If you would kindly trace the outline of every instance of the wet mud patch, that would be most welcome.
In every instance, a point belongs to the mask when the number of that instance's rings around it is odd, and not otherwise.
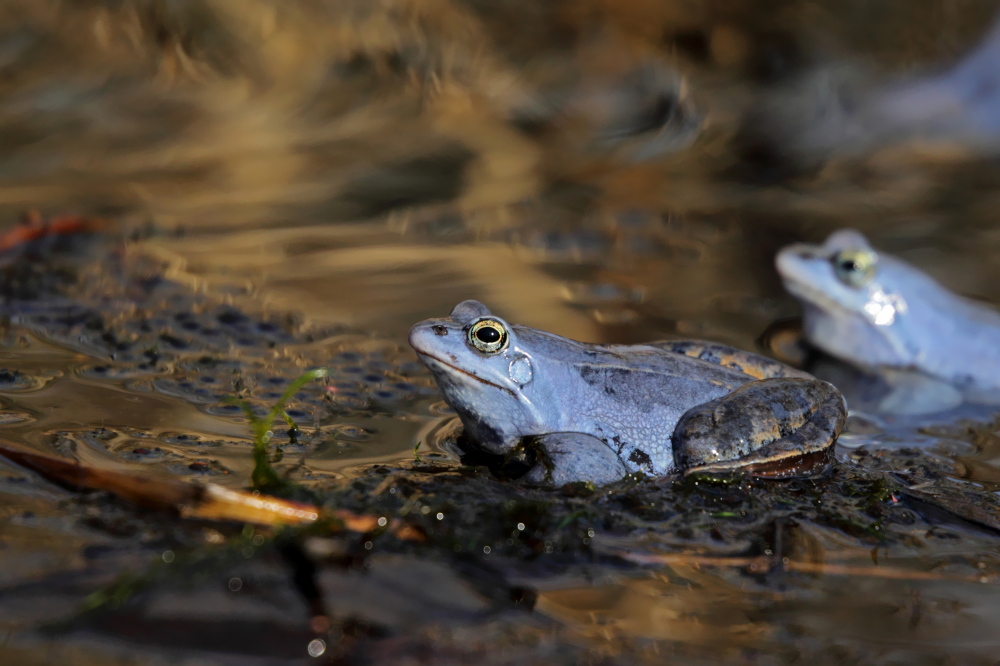
[[[155,515],[146,515],[101,494],[70,500],[71,511],[98,533],[138,534],[147,553],[158,548],[139,574],[107,582],[90,609],[46,624],[41,635],[72,642],[90,636],[144,650],[168,647],[179,654],[255,655],[288,660],[312,650],[351,664],[383,659],[397,649],[420,654],[421,659],[453,664],[472,658],[489,664],[546,656],[564,664],[598,656],[611,662],[654,663],[664,658],[692,664],[753,654],[764,663],[841,663],[846,657],[865,661],[866,649],[889,659],[962,657],[968,663],[990,663],[973,641],[990,623],[967,621],[959,638],[947,634],[966,612],[944,602],[958,588],[976,609],[987,607],[1000,573],[997,529],[971,523],[960,507],[924,497],[916,503],[891,469],[926,468],[924,480],[947,492],[970,491],[925,453],[880,454],[877,462],[837,462],[824,478],[767,481],[738,478],[637,479],[601,488],[573,485],[550,490],[497,480],[486,468],[436,463],[375,466],[356,478],[325,485],[321,492],[325,506],[405,521],[424,538],[405,542],[382,530],[348,536],[316,527],[279,532],[235,526],[180,524]],[[46,588],[14,590],[20,604]],[[135,556],[127,550],[106,553],[108,560]],[[828,627],[830,615],[856,618]],[[908,643],[897,639],[920,629]]]
[[[927,481],[950,493],[967,493],[967,504],[913,500],[912,489],[874,463],[838,462],[825,477],[777,482],[736,478],[643,479],[597,489],[575,484],[551,491],[498,481],[483,468],[424,466],[375,469],[327,496],[333,505],[372,509],[389,517],[403,515],[427,535],[427,543],[401,549],[391,541],[373,539],[370,552],[392,551],[442,559],[491,599],[516,600],[521,625],[542,619],[557,622],[548,631],[560,642],[591,644],[608,658],[649,659],[667,656],[684,663],[732,658],[744,649],[797,662],[835,663],[848,655],[862,656],[866,646],[900,657],[909,651],[880,645],[874,634],[842,647],[836,632],[816,631],[808,639],[796,635],[797,628],[852,607],[874,622],[878,613],[835,591],[842,585],[878,591],[883,612],[901,603],[906,628],[926,623],[937,634],[953,619],[927,609],[919,595],[947,596],[947,585],[993,588],[999,570],[997,526],[972,525],[966,507],[976,492],[918,453],[909,452],[896,459],[890,452],[880,456],[901,468],[927,467]],[[837,610],[810,602],[817,593],[834,599]],[[797,604],[806,610],[803,618],[790,611]],[[980,507],[991,505],[980,491]]]

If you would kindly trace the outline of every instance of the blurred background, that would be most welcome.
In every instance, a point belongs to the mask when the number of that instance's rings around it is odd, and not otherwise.
[[[477,296],[511,319],[592,340],[632,340],[671,329],[743,343],[774,315],[780,291],[769,264],[775,248],[792,239],[820,237],[834,227],[853,225],[873,234],[875,243],[916,261],[966,293],[990,296],[996,280],[989,261],[976,261],[976,272],[954,268],[991,255],[1000,115],[989,44],[996,3],[979,0],[882,2],[602,0],[532,2],[463,0],[294,2],[207,0],[14,1],[4,3],[0,20],[0,216],[11,225],[25,209],[101,216],[152,235],[148,247],[197,281],[245,288],[312,317],[367,326],[397,338],[419,317],[442,314],[461,298]]]

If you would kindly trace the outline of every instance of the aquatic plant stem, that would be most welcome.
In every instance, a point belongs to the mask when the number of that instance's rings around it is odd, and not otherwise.
[[[285,411],[285,405],[307,383],[327,376],[328,372],[325,368],[318,368],[304,373],[294,380],[289,385],[263,418],[257,416],[250,405],[244,400],[233,397],[226,398],[226,403],[238,405],[245,414],[249,422],[254,444],[254,468],[251,474],[251,486],[253,490],[274,492],[285,488],[290,484],[276,472],[271,464],[268,446],[273,436],[272,425],[280,415],[290,429],[297,429],[294,422]]]

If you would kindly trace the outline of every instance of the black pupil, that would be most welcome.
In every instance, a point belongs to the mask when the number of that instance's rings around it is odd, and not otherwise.
[[[858,264],[853,260],[842,260],[841,265],[842,269],[846,271],[855,271],[859,269]]]
[[[480,341],[486,344],[492,344],[500,341],[502,334],[497,328],[491,326],[487,326],[478,329],[475,334],[476,338]]]

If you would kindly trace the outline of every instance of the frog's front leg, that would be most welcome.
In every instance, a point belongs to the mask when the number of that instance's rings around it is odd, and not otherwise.
[[[688,410],[677,423],[672,440],[675,466],[686,473],[697,472],[723,472],[741,469],[764,476],[785,476],[797,473],[798,469],[787,469],[791,459],[809,454],[828,454],[845,423],[847,414],[846,405],[840,393],[829,383],[814,379],[794,378],[771,378],[748,383],[723,397]]]
[[[522,442],[522,446],[534,447],[537,462],[523,479],[531,483],[560,486],[570,482],[589,481],[599,486],[621,480],[627,473],[627,469],[616,452],[603,441],[589,434],[573,432],[562,432],[530,437],[528,442]]]

